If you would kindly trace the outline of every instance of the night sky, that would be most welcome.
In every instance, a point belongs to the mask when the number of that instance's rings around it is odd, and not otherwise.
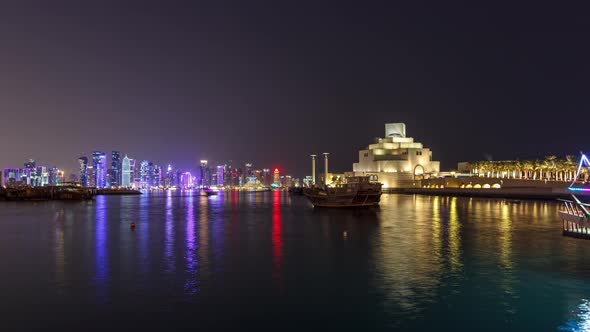
[[[549,154],[566,155],[590,149],[588,130],[590,64],[589,22],[586,8],[543,7],[537,3],[494,7],[453,6],[440,0],[436,5],[413,2],[340,2],[170,1],[113,1],[13,1],[0,7],[0,107],[1,117],[0,167],[21,166],[27,158],[35,158],[45,165],[73,169],[79,156],[94,150],[119,150],[131,157],[187,168],[196,166],[201,157],[218,164],[232,159],[236,165],[252,160],[255,168],[279,167],[296,176],[310,173],[309,153],[331,152],[331,168],[336,171],[351,170],[360,150],[383,133],[385,122],[406,122],[409,135],[433,149],[434,159],[442,161],[442,169],[455,168],[457,160],[539,158]]]

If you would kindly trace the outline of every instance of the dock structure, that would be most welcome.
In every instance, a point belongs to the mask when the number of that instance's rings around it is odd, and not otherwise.
[[[26,186],[15,188],[8,188],[0,190],[0,199],[10,201],[28,201],[51,200],[92,200],[97,193],[97,189],[93,187],[85,187],[69,185],[65,185],[63,186],[55,186],[33,187]]]
[[[572,195],[573,200],[566,200],[562,199],[559,201],[563,202],[563,209],[558,212],[562,220],[563,226],[563,235],[581,238],[590,239],[590,204],[582,203],[576,196]]]
[[[563,207],[559,212],[563,225],[563,235],[579,238],[590,239],[590,204],[584,203],[572,193],[571,196],[572,200],[564,199],[559,199],[563,203]],[[577,180],[583,167],[590,168],[590,160],[582,153],[576,174],[572,183],[568,189],[571,192],[582,193],[590,191],[590,188],[582,187],[576,185],[576,178]]]

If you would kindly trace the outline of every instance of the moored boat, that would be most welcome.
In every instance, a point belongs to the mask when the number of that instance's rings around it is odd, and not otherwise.
[[[372,182],[369,176],[353,176],[345,178],[344,182],[338,184],[333,187],[320,187],[304,188],[303,193],[315,207],[360,207],[375,206],[379,204],[382,191],[382,184],[378,182]]]

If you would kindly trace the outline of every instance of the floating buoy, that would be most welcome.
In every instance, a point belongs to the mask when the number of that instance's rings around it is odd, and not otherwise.
[[[130,225],[130,228],[133,229],[135,228],[135,223],[132,222]]]

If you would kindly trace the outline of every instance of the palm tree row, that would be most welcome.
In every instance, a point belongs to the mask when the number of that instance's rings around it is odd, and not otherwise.
[[[469,167],[470,173],[476,176],[500,178],[507,178],[541,180],[568,181],[573,181],[577,171],[577,163],[575,157],[570,155],[566,156],[565,159],[558,159],[555,155],[546,156],[544,160],[488,161],[469,162]],[[588,169],[584,167],[580,173],[580,178],[575,180],[588,180]]]

